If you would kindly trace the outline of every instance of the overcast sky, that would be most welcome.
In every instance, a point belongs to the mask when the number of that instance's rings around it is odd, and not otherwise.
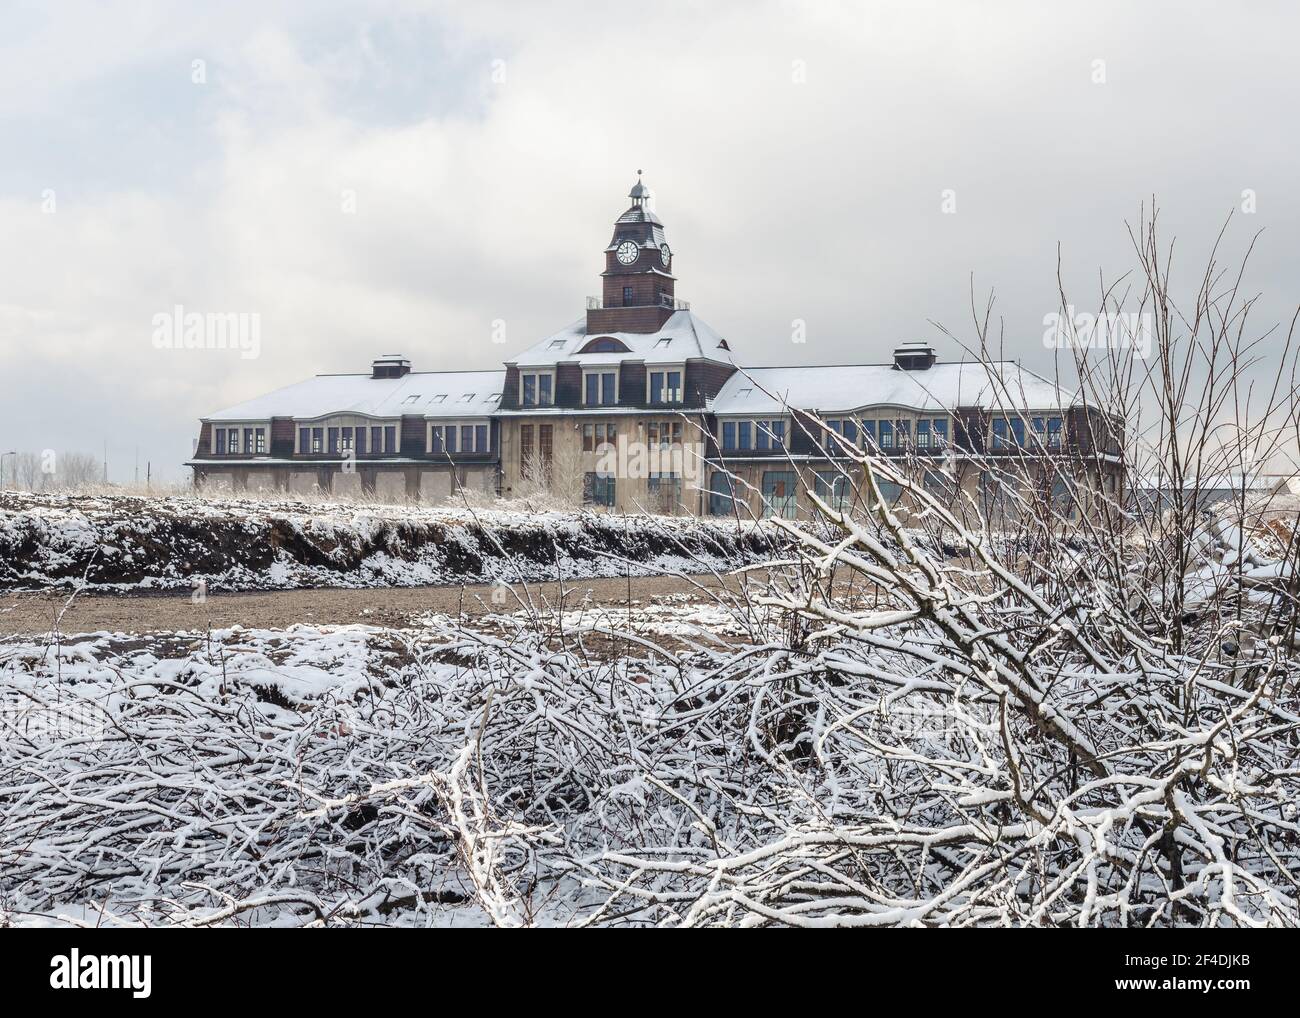
[[[603,248],[640,166],[676,256],[677,289],[749,365],[883,360],[901,339],[934,339],[943,357],[961,352],[930,321],[969,336],[968,288],[996,289],[1010,354],[1045,365],[1042,317],[1057,308],[1056,251],[1061,244],[1067,282],[1091,305],[1099,268],[1116,275],[1133,264],[1125,224],[1154,193],[1190,270],[1234,207],[1227,251],[1238,252],[1263,228],[1249,277],[1261,328],[1288,317],[1300,292],[1296,42],[1300,16],[1285,4],[1097,3],[700,4],[258,3],[6,4],[0,41],[0,449],[99,451],[107,440],[111,480],[130,481],[137,447],[159,478],[182,479],[201,415],[318,372],[365,371],[375,354],[402,351],[421,369],[490,367],[583,314],[585,295],[598,293]],[[153,317],[180,304],[188,311],[260,314],[261,356],[154,348]],[[791,344],[793,320],[806,321],[806,345]],[[1240,213],[1244,190],[1255,193],[1255,213]],[[505,344],[490,341],[495,320],[505,322]]]

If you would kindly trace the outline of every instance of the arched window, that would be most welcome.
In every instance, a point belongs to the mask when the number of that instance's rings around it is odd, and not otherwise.
[[[627,346],[614,338],[606,336],[596,338],[584,346],[578,353],[613,353],[630,352]]]

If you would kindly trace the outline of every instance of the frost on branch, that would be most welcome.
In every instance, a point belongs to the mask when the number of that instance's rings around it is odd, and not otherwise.
[[[1108,491],[1087,460],[1041,448],[966,463],[990,478],[978,497],[927,483],[932,464],[844,445],[837,459],[851,483],[844,499],[816,498],[814,519],[780,522],[793,550],[747,585],[716,594],[726,640],[680,626],[630,633],[624,611],[575,623],[531,598],[519,613],[470,626],[443,619],[402,635],[362,629],[222,632],[193,644],[144,647],[107,636],[0,644],[0,908],[8,922],[337,925],[493,923],[499,925],[1298,926],[1300,705],[1296,679],[1296,506],[1258,495],[1246,467],[1276,458],[1294,438],[1295,391],[1279,384],[1252,412],[1241,316],[1212,273],[1190,312],[1172,307],[1153,237],[1135,237],[1157,323],[1156,358],[1133,386],[1134,363],[1079,364],[1090,402],[1126,428],[1122,484]],[[1048,498],[1023,484],[1026,468],[1046,474]],[[1211,477],[1239,478],[1211,502]],[[1195,372],[1215,380],[1198,401]]]

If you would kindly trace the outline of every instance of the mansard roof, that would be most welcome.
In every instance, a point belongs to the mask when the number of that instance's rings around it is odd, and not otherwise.
[[[336,414],[354,414],[380,418],[392,418],[408,415],[458,419],[491,416],[497,409],[505,382],[505,371],[475,371],[412,372],[397,378],[375,378],[368,374],[335,374],[319,375],[219,411],[203,419],[215,423],[290,417],[301,420],[310,420]]]
[[[905,370],[890,364],[742,368],[728,379],[710,405],[710,411],[720,415],[779,413],[786,407],[829,413],[847,413],[873,406],[890,406],[919,411],[939,411],[970,407],[1027,411],[1061,409],[1072,404],[1076,395],[1008,360],[988,365],[975,361],[959,363],[936,363],[924,370]]]
[[[588,332],[585,317],[523,351],[508,363],[524,367],[545,367],[564,362],[593,366],[605,363],[616,364],[625,360],[642,361],[648,364],[679,364],[688,359],[709,359],[729,364],[733,359],[723,337],[688,309],[673,313],[658,331],[652,333]],[[593,341],[607,336],[626,347],[626,352],[581,352]]]

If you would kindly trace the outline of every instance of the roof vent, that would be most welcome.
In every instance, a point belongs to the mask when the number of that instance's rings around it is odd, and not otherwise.
[[[386,354],[372,361],[372,379],[391,378],[400,378],[410,373],[411,368],[410,361],[399,354]]]
[[[901,344],[894,349],[894,368],[905,370],[924,370],[933,366],[937,358],[934,349],[927,343],[920,341],[914,341]]]

